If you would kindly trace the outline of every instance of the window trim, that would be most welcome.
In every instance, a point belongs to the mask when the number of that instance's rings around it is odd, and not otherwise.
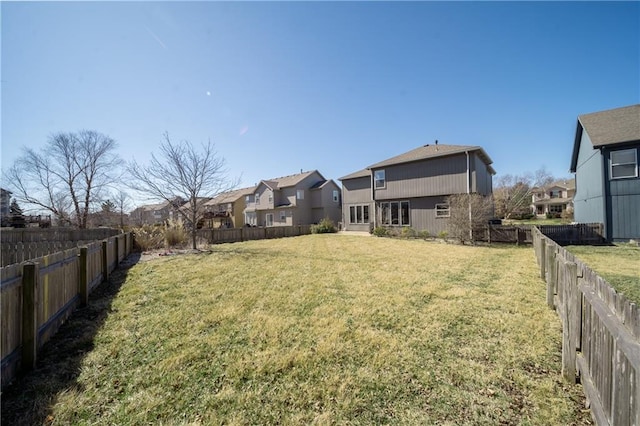
[[[297,189],[296,192],[296,200],[304,200],[304,190],[302,189]]]
[[[356,225],[360,224],[366,224],[370,223],[370,204],[359,204],[357,205],[353,205],[349,206],[349,215],[348,219],[350,224]]]
[[[447,203],[436,203],[435,208],[435,217],[438,218],[449,218],[450,216],[450,205]],[[446,214],[440,214],[444,212]]]
[[[267,213],[265,216],[265,225],[266,227],[270,227],[274,226],[274,217],[273,213]]]
[[[339,191],[337,190],[333,190],[332,196],[333,202],[338,203],[339,201]]]
[[[411,226],[411,204],[409,200],[400,200],[396,201],[390,201],[380,202],[378,205],[380,209],[380,222],[382,226],[391,226],[396,227]],[[398,224],[391,223],[393,222],[393,214],[394,206],[395,204],[397,208],[396,212]],[[403,206],[406,207],[406,215],[407,223],[404,223]],[[389,220],[385,220],[385,211],[387,212],[386,217]]]
[[[377,189],[385,189],[386,187],[386,173],[385,169],[379,169],[381,170],[376,170],[374,173],[374,188]],[[378,176],[379,172],[382,176],[380,179]],[[378,186],[378,182],[382,182],[382,185]]]
[[[637,148],[629,148],[627,149],[622,149],[614,150],[610,151],[610,157],[609,161],[610,165],[609,169],[610,175],[610,179],[615,180],[619,179],[638,178],[638,159]],[[621,153],[629,151],[633,152],[634,156],[634,162],[619,163],[614,163],[613,155]],[[626,166],[634,164],[634,175],[618,176],[614,177],[614,166]]]
[[[287,214],[286,216],[286,211],[282,210],[281,212],[280,210],[280,222],[286,222],[286,220]]]

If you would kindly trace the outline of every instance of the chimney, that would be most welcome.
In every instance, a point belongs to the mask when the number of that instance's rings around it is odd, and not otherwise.
[[[435,143],[435,145],[438,145],[438,141],[436,138]]]

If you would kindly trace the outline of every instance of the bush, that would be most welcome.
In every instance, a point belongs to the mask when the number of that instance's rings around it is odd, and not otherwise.
[[[333,221],[328,218],[324,218],[317,224],[311,226],[311,233],[314,234],[333,233],[337,232],[337,228],[333,222]]]
[[[164,233],[162,228],[150,225],[145,225],[131,229],[132,230],[134,237],[135,248],[140,251],[145,251],[163,248],[164,242]]]
[[[438,233],[438,238],[445,239],[448,237],[448,231],[444,230]]]
[[[422,230],[418,232],[418,237],[423,239],[427,239],[431,236],[429,231],[427,230]]]
[[[388,231],[386,227],[379,226],[373,229],[373,235],[377,236],[378,237],[383,237],[388,235]]]
[[[416,232],[413,228],[409,227],[403,227],[400,233],[400,236],[403,238],[415,238],[417,233]]]
[[[164,240],[166,248],[185,245],[188,239],[188,235],[182,223],[178,221],[174,220],[169,220],[164,227]]]

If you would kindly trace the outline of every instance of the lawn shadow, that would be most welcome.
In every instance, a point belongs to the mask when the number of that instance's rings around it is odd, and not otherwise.
[[[110,314],[112,302],[126,280],[130,268],[139,262],[141,253],[132,253],[113,271],[108,280],[102,283],[90,294],[88,306],[77,309],[53,337],[39,350],[36,369],[19,377],[2,391],[0,424],[17,425],[49,424],[53,422],[52,409],[60,392],[73,390],[81,392],[82,388],[77,382],[83,359],[94,348],[94,338]]]

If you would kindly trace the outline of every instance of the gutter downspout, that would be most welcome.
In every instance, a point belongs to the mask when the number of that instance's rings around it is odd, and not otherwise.
[[[371,195],[373,211],[373,219],[374,229],[377,225],[377,208],[375,200],[374,176],[374,172],[372,169],[370,175],[371,191]]]
[[[471,183],[470,162],[470,158],[469,151],[465,151],[467,162],[467,185],[468,203],[469,229],[469,233],[470,241],[473,241],[472,212],[471,203]]]

